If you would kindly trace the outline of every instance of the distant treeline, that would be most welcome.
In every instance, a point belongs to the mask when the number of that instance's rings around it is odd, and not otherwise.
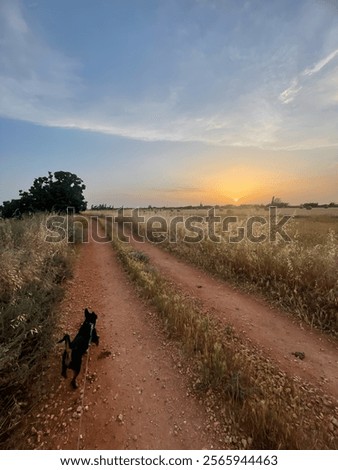
[[[288,203],[276,201],[274,201],[268,204],[246,204],[236,205],[232,204],[218,205],[205,205],[201,204],[197,205],[175,206],[156,206],[150,205],[138,208],[141,210],[187,210],[206,209],[206,210],[214,208],[217,209],[232,209],[245,208],[266,209],[273,206],[280,208],[303,208],[307,209],[318,208],[329,208],[338,207],[338,203],[332,202],[328,204],[320,204],[317,202],[307,202],[300,204],[296,205],[292,205]],[[95,205],[91,205],[91,210],[118,210],[123,209],[130,210],[135,207],[114,207],[114,205],[104,204],[97,204]]]
[[[114,210],[114,206],[113,205],[103,204],[97,204],[95,205],[91,205],[91,210]]]

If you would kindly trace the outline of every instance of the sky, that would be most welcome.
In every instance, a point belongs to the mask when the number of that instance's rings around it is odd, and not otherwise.
[[[60,170],[75,173],[86,183],[85,197],[89,205],[103,203],[122,206],[268,203],[273,195],[291,203],[314,201],[322,203],[338,202],[338,0],[113,0],[0,0],[0,202],[18,197],[19,190],[28,190],[35,178]]]

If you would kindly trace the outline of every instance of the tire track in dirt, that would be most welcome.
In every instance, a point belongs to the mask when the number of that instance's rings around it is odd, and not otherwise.
[[[312,384],[338,399],[338,346],[336,341],[328,336],[306,326],[300,326],[289,315],[270,306],[262,299],[237,291],[226,283],[181,260],[166,251],[149,243],[138,241],[130,237],[130,241],[134,248],[147,254],[150,258],[150,262],[164,277],[173,282],[184,291],[201,302],[204,310],[209,312],[222,323],[234,325],[235,331],[261,350],[265,356],[271,358],[278,367],[292,377],[297,376]],[[305,352],[305,360],[300,360],[291,354],[297,351]]]
[[[174,345],[168,342],[156,315],[140,300],[118,261],[110,243],[97,243],[91,240],[81,246],[72,281],[68,282],[68,288],[60,309],[62,313],[62,333],[67,330],[73,338],[83,320],[83,309],[88,306],[98,314],[97,329],[100,339],[100,346],[90,346],[87,376],[84,398],[83,391],[86,357],[78,380],[79,388],[74,392],[70,386],[71,370],[67,381],[60,376],[60,358],[63,349],[58,346],[43,380],[41,404],[28,419],[25,432],[26,448],[55,449],[76,449],[79,441],[79,449],[185,449],[226,448],[231,439],[228,428],[218,433],[212,416],[206,411],[205,406],[189,392],[189,379],[178,360],[178,352]]]

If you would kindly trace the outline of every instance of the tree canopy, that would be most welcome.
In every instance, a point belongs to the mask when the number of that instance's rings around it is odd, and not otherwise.
[[[21,213],[41,211],[54,212],[65,212],[68,207],[72,207],[77,213],[86,209],[87,204],[84,199],[83,192],[86,187],[81,179],[75,174],[68,172],[58,171],[54,173],[48,171],[48,176],[39,177],[35,179],[31,187],[28,191],[19,191],[20,198],[9,201],[4,201],[2,208],[2,213],[3,217],[11,217],[17,213]]]

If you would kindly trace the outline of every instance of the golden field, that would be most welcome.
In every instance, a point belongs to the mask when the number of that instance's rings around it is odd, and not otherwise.
[[[269,213],[266,209],[249,207],[235,208],[216,208],[214,217],[220,217],[221,222],[214,223],[214,233],[220,239],[216,242],[209,238],[210,229],[205,221],[208,214],[208,209],[142,209],[138,211],[139,216],[144,218],[144,222],[134,223],[133,231],[185,260],[248,291],[262,295],[270,301],[288,311],[300,320],[333,334],[337,334],[338,318],[338,208],[315,208],[311,210],[286,208],[277,210],[277,223],[285,214],[291,217],[282,228],[290,239],[286,241],[277,234],[272,242],[269,231]],[[266,224],[254,223],[251,228],[253,237],[265,237],[264,241],[256,242],[247,237],[247,224],[251,217],[262,217],[266,219]],[[224,219],[237,217],[237,221],[229,224],[227,233],[223,230],[222,223]],[[199,227],[204,236],[198,237],[196,231],[190,231],[186,224],[190,217],[190,227]],[[233,241],[240,227],[244,227],[244,235],[240,241]],[[117,216],[117,211],[103,212],[102,216]],[[132,210],[124,210],[124,218],[132,215]],[[177,217],[181,217],[185,222],[174,222]],[[126,224],[127,231],[131,224]]]

